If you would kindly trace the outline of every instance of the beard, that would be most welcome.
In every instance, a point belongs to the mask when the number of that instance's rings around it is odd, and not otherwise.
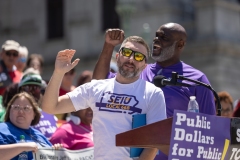
[[[121,75],[125,78],[132,79],[130,78],[134,78],[140,75],[141,72],[140,69],[136,69],[136,67],[133,63],[125,62],[122,64],[121,63],[118,59],[117,63],[118,65],[118,70]],[[124,67],[122,67],[126,64],[132,65],[134,66],[134,70],[133,71],[129,71],[129,69],[124,69]]]
[[[172,45],[164,49],[160,52],[160,55],[156,56],[155,57],[152,53],[151,55],[152,59],[158,62],[162,62],[167,60],[173,57],[175,49],[176,43],[178,42],[174,42]]]

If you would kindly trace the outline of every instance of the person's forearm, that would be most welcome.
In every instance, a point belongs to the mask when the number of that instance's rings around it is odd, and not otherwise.
[[[57,73],[55,70],[46,88],[42,101],[41,107],[43,110],[44,111],[50,114],[56,114],[56,110],[58,102],[59,93],[59,89],[64,75],[64,73]]]
[[[19,144],[12,144],[4,145],[0,145],[0,150],[1,160],[7,160],[11,159],[19,154],[24,151],[25,151],[25,147],[24,145],[26,144],[22,144],[18,143]]]
[[[93,73],[93,78],[91,79],[105,79],[107,75],[110,70],[110,63],[112,55],[114,48],[114,46],[110,44],[107,44],[105,41],[104,46],[102,52],[100,55],[98,60],[95,66]]]
[[[158,149],[154,148],[145,148],[141,154],[138,160],[153,160],[155,157],[157,153]]]

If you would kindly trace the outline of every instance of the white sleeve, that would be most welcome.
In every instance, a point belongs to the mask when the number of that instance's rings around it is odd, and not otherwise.
[[[163,92],[160,88],[157,88],[153,94],[150,98],[148,106],[147,114],[146,118],[147,122],[147,124],[150,124],[167,118],[166,113],[166,107],[165,100]]]
[[[92,106],[90,106],[91,98],[91,82],[84,84],[76,88],[72,91],[68,93],[67,94],[71,100],[73,104],[76,111],[78,110],[85,109]]]

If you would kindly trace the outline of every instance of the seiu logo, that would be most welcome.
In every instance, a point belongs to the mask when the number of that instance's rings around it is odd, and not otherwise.
[[[109,103],[120,104],[129,104],[132,98],[128,96],[123,96],[115,95],[111,95],[109,100],[108,101]]]
[[[96,107],[99,107],[99,111],[105,111],[112,112],[125,113],[132,114],[136,112],[137,113],[141,113],[142,109],[136,107],[139,102],[136,98],[135,96],[123,94],[118,94],[107,92],[104,92],[100,101],[96,103]]]

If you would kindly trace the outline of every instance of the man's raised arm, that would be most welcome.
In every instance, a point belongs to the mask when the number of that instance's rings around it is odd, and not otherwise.
[[[115,46],[122,43],[124,39],[124,31],[119,29],[109,29],[106,31],[105,38],[105,42],[103,48],[103,49],[95,66],[93,73],[93,78],[91,79],[105,79],[107,75],[110,70],[110,63],[113,51]]]
[[[55,64],[55,68],[52,76],[46,88],[42,101],[41,108],[46,112],[50,114],[68,113],[69,112],[75,111],[75,109],[69,97],[66,95],[59,97],[59,90],[64,74],[69,71],[77,65],[80,59],[77,59],[72,62],[71,61],[76,51],[67,49],[66,50],[60,51],[57,56],[56,59]]]

